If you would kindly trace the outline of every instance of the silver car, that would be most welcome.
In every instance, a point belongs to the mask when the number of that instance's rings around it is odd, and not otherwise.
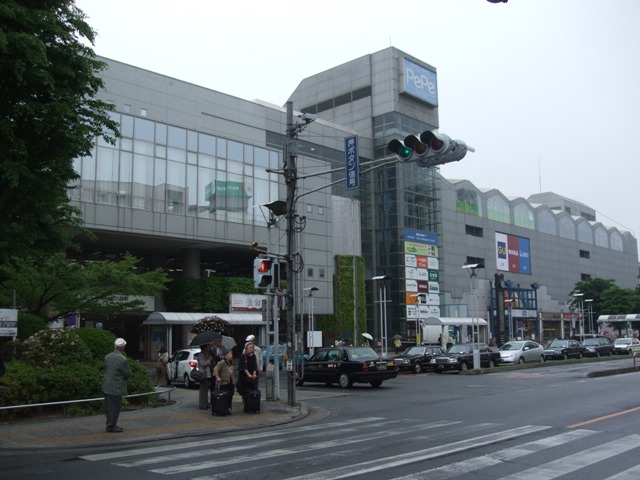
[[[169,378],[172,383],[182,383],[187,388],[193,387],[197,383],[190,375],[191,369],[197,365],[196,355],[200,352],[200,347],[190,348],[180,350],[174,353],[168,366],[168,374]]]
[[[523,364],[527,362],[545,362],[544,347],[536,342],[526,340],[528,341],[514,341],[503,344],[499,349],[501,359],[501,363]]]

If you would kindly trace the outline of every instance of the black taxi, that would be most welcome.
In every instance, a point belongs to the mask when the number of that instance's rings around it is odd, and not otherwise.
[[[354,383],[368,383],[374,387],[379,387],[383,381],[396,378],[399,371],[396,360],[380,358],[372,348],[364,346],[337,346],[320,349],[308,360],[299,365],[296,380],[297,385],[301,385],[306,382],[315,382],[329,384],[337,383],[343,388],[351,388]]]

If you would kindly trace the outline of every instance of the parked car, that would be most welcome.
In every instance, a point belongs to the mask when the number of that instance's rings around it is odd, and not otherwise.
[[[474,367],[473,355],[473,351],[477,344],[468,343],[466,344],[456,344],[450,347],[446,353],[435,357],[431,359],[430,364],[436,373],[441,373],[445,371],[459,371],[466,370]],[[483,368],[494,368],[500,361],[500,352],[491,350],[486,343],[480,343],[478,346],[480,353],[480,366]]]
[[[186,388],[190,388],[198,383],[191,377],[190,372],[197,364],[196,354],[200,353],[200,347],[189,348],[176,351],[171,358],[170,362],[167,367],[169,379],[172,383],[182,383]]]
[[[613,354],[629,354],[635,349],[640,348],[640,341],[636,338],[619,338],[614,341],[614,347]]]
[[[544,347],[536,342],[527,340],[528,341],[518,341],[508,342],[502,345],[499,349],[501,363],[523,364],[527,362],[545,362]]]
[[[600,337],[585,338],[582,342],[582,344],[585,348],[584,355],[597,357],[604,356],[609,356],[613,355],[614,345],[612,341],[607,337],[604,336]]]
[[[396,378],[399,371],[396,360],[380,358],[372,348],[364,346],[346,346],[344,347],[331,347],[319,349],[309,360],[305,360],[302,365],[299,365],[296,380],[297,385],[302,385],[306,382],[318,382],[328,384],[338,383],[343,388],[351,388],[354,383],[369,383],[373,387],[379,387],[383,381]]]
[[[608,339],[610,338],[602,334],[587,333],[589,334],[575,334],[569,338],[579,341],[581,343],[583,343],[585,339],[590,338],[604,338]]]
[[[440,346],[428,345],[410,346],[401,354],[395,357],[398,367],[402,370],[410,370],[416,373],[419,373],[425,370],[433,369],[429,361],[435,356],[446,354]]]
[[[585,349],[577,340],[567,339],[554,339],[546,345],[544,352],[545,359],[558,359],[579,358],[583,357]]]

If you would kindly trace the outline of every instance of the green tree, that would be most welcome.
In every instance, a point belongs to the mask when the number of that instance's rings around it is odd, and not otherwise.
[[[143,300],[129,297],[159,294],[170,279],[162,269],[158,269],[140,274],[136,272],[137,258],[127,254],[119,261],[100,261],[83,264],[70,260],[63,254],[56,254],[45,257],[35,258],[14,258],[10,264],[0,265],[0,275],[7,279],[0,286],[0,304],[7,303],[15,292],[17,307],[46,319],[52,319],[78,311],[108,315],[123,313],[138,313],[143,311]]]
[[[59,252],[71,244],[69,227],[80,227],[82,223],[80,211],[69,203],[68,187],[78,176],[73,167],[73,160],[90,154],[95,136],[103,136],[110,142],[117,134],[117,125],[109,115],[110,105],[94,97],[104,83],[97,75],[106,65],[96,59],[94,52],[87,44],[93,45],[95,33],[85,21],[86,15],[70,0],[26,1],[6,0],[0,3],[0,153],[0,263],[8,256],[25,256],[34,251]]]
[[[603,297],[603,293],[609,288],[615,285],[615,281],[611,279],[595,278],[585,281],[577,282],[571,294],[571,304],[574,308],[578,308],[580,302],[579,298],[582,298],[582,304],[586,311],[588,308],[588,304],[583,302],[586,299],[592,299],[591,306],[591,311],[594,321],[597,319],[600,312],[606,313],[602,308],[601,300]],[[575,293],[582,293],[582,297],[574,297]]]

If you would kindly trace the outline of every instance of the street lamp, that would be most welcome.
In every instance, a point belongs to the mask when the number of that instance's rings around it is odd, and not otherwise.
[[[582,334],[586,333],[584,331],[583,306],[583,302],[582,304],[584,293],[574,293],[573,296],[578,298],[579,317],[580,323],[580,333]]]
[[[509,304],[508,305],[508,309],[509,329],[509,336],[510,340],[513,340],[513,333],[514,329],[513,329],[512,308],[512,304],[514,300],[515,299],[505,299],[504,302]]]
[[[309,348],[309,355],[313,357],[315,344],[314,335],[315,331],[314,316],[314,300],[313,293],[319,290],[317,287],[309,287],[302,290],[307,292],[310,299],[309,306],[309,331],[307,335],[307,341]]]
[[[420,330],[419,332],[420,324],[420,298],[426,294],[422,293],[414,293],[416,294],[411,294],[410,296],[415,298],[416,308],[416,345],[420,345]]]
[[[592,305],[593,299],[589,298],[591,299],[584,299],[584,303],[588,303],[589,325],[589,333],[594,333],[593,330],[592,313],[593,315]]]
[[[471,290],[474,297],[474,312],[477,316],[477,284],[478,286],[477,270],[485,266],[481,263],[475,263],[473,264],[467,264],[462,266],[463,269],[467,269],[470,275]],[[476,327],[476,341],[473,353],[473,364],[475,370],[479,370],[481,366],[480,358],[479,343],[480,332],[479,329],[479,319],[478,317]],[[475,279],[475,290],[474,287],[474,277]],[[474,320],[476,318],[475,314],[474,316]]]
[[[381,346],[381,354],[386,357],[387,355],[387,319],[386,304],[387,300],[386,295],[386,280],[390,280],[392,276],[386,275],[378,276],[371,277],[373,281],[381,280],[381,286],[379,289],[379,299],[378,303],[380,304],[380,337],[382,345]]]

